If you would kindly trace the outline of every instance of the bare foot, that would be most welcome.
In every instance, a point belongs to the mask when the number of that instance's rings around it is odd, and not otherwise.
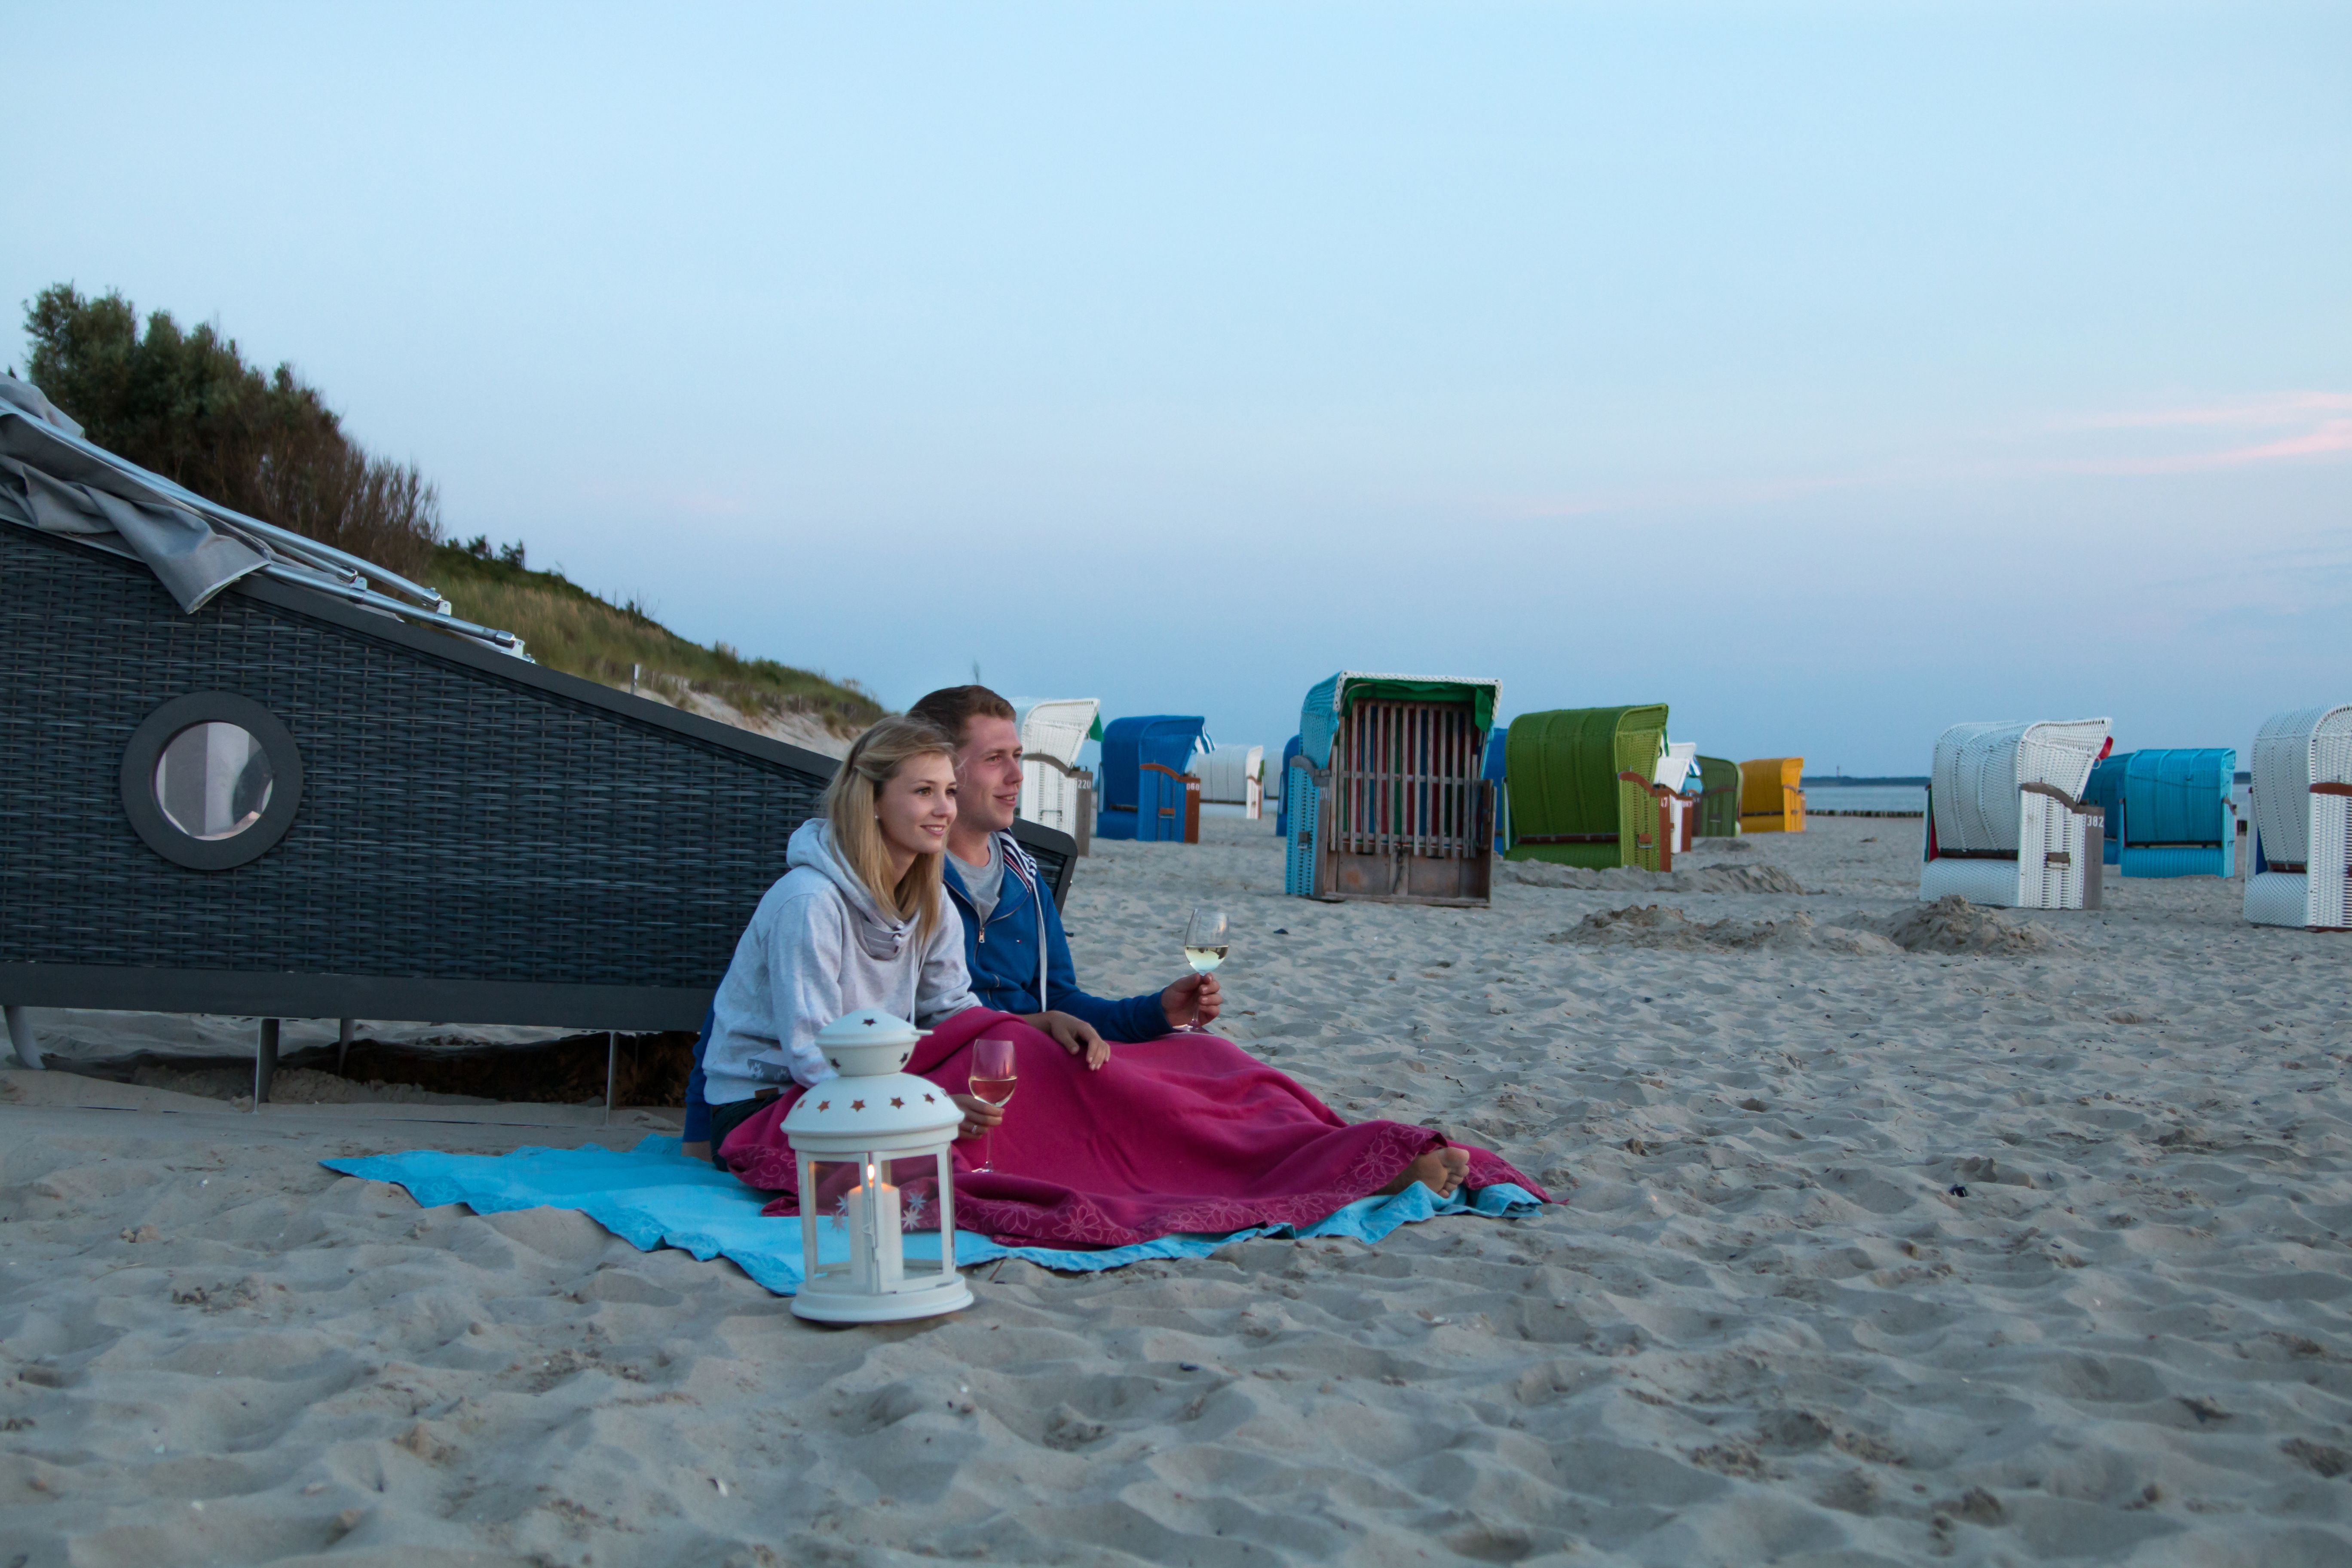
[[[1400,1174],[1372,1195],[1391,1195],[1401,1193],[1416,1182],[1427,1187],[1441,1200],[1452,1196],[1466,1174],[1468,1161],[1465,1152],[1454,1147],[1443,1147],[1426,1152],[1412,1162]]]
[[[694,1142],[685,1142],[681,1144],[681,1152],[686,1158],[707,1163],[711,1158],[711,1144],[706,1141]]]

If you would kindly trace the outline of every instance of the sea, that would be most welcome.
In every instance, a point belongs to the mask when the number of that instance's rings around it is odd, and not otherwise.
[[[1927,795],[1926,781],[1847,784],[1809,777],[1804,784],[1808,815],[1829,815],[1872,813],[1900,813],[1924,816]],[[2240,821],[2247,820],[2249,784],[2242,778],[2233,785]]]
[[[1856,813],[1925,815],[1927,795],[1927,782],[1848,784],[1810,778],[1803,783],[1808,815],[1832,815]]]

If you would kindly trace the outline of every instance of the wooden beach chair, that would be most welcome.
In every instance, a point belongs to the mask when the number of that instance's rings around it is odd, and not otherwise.
[[[2251,923],[2336,931],[2352,929],[2352,910],[2347,910],[2347,866],[2352,813],[2352,705],[2312,707],[2266,720],[2256,736],[2252,759],[2252,863],[2242,906]]]
[[[1342,672],[1311,689],[1302,709],[1299,754],[1290,760],[1283,788],[1288,835],[1285,891],[1298,896],[1460,906],[1485,905],[1490,900],[1495,792],[1482,770],[1500,681]]]
[[[2108,743],[2108,720],[1967,722],[1948,729],[1937,742],[1925,826],[1925,852],[1920,897],[1926,902],[1956,893],[1979,905],[2032,909],[2096,909],[2100,899],[2104,812],[2084,795],[2092,768]]]

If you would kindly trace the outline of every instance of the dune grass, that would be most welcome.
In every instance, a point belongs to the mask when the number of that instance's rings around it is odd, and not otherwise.
[[[642,668],[641,685],[656,689],[685,683],[751,716],[795,713],[810,716],[836,734],[850,736],[884,714],[886,710],[859,687],[767,659],[745,658],[724,643],[706,647],[679,637],[633,605],[615,605],[561,576],[446,544],[436,547],[427,580],[450,600],[457,616],[522,636],[530,658],[544,666],[625,689],[630,683],[633,664]]]

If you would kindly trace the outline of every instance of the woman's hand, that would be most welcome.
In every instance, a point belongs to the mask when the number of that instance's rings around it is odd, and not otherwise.
[[[1164,990],[1160,997],[1164,1015],[1171,1028],[1178,1028],[1189,1023],[1204,1026],[1217,1016],[1222,1007],[1221,991],[1214,974],[1193,974],[1181,979]]]
[[[1073,1056],[1082,1057],[1088,1070],[1097,1070],[1110,1058],[1110,1047],[1092,1026],[1076,1016],[1059,1012],[1051,1011],[1024,1016],[1022,1020],[1045,1033]]]
[[[975,1137],[1000,1125],[1004,1118],[1004,1110],[969,1093],[950,1094],[950,1099],[963,1113],[963,1120],[957,1135],[959,1140]]]

